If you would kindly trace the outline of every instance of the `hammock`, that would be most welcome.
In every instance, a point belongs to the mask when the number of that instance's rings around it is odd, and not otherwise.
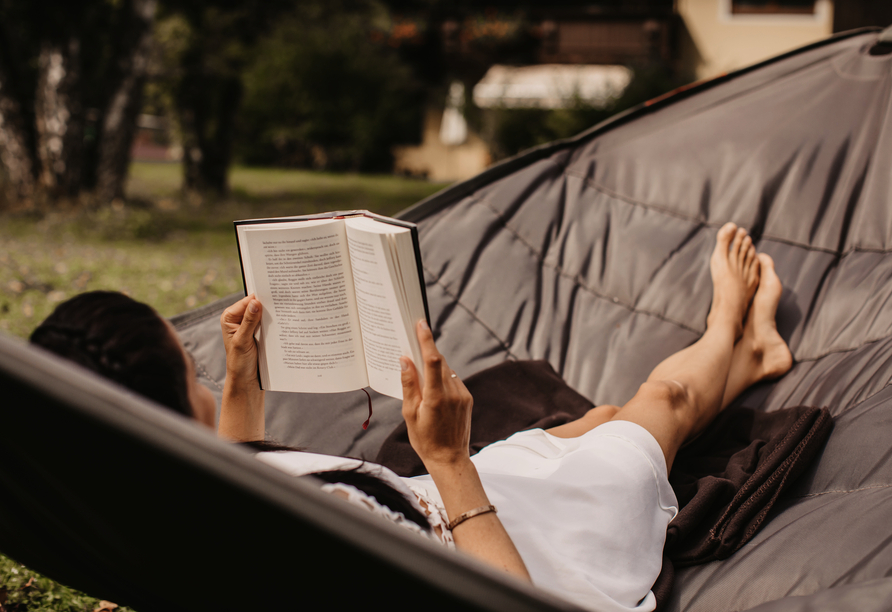
[[[751,388],[736,404],[766,411],[801,405],[827,407],[836,425],[819,461],[798,480],[757,535],[729,559],[679,570],[668,609],[686,611],[892,609],[892,388],[892,159],[892,32],[867,29],[841,35],[646,104],[576,137],[526,152],[403,212],[402,217],[419,224],[429,303],[438,346],[461,377],[510,359],[543,359],[593,403],[625,404],[658,361],[695,341],[703,332],[711,295],[708,261],[718,227],[730,220],[750,230],[758,249],[772,256],[785,289],[778,312],[778,328],[794,353],[795,367],[781,380]],[[313,486],[271,472],[239,451],[132,396],[30,348],[0,337],[0,383],[13,394],[0,411],[0,551],[69,584],[145,610],[265,608],[301,604],[347,607],[381,599],[391,607],[512,610],[573,608],[455,554],[448,554],[327,499]],[[331,395],[267,394],[267,426],[270,438],[309,450],[371,459],[400,418],[397,401],[374,395],[375,414],[367,431],[361,430],[368,411],[363,393]],[[234,297],[173,319],[206,384],[219,395],[225,367],[218,315]],[[258,525],[249,542],[239,541],[232,524]]]

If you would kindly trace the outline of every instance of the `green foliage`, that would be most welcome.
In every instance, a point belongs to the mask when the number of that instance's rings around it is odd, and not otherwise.
[[[578,104],[567,108],[554,110],[529,108],[507,109],[493,109],[491,121],[493,125],[490,143],[492,148],[493,158],[497,160],[512,156],[523,150],[559,139],[571,137],[608,118],[616,112],[612,106],[607,109]]]
[[[495,160],[510,157],[526,149],[557,140],[574,136],[619,113],[674,89],[683,83],[666,68],[661,66],[643,66],[634,69],[632,80],[622,95],[605,106],[595,107],[577,99],[571,106],[562,109],[506,108],[486,110],[475,109],[472,113],[472,118],[479,126],[490,146]]]
[[[246,163],[357,170],[388,170],[392,163],[390,149],[394,144],[418,140],[421,121],[421,92],[410,71],[393,50],[372,40],[370,25],[389,18],[382,9],[367,3],[352,3],[352,10],[341,10],[340,1],[324,5],[304,5],[280,21],[270,36],[260,42],[243,80],[245,92],[240,119],[240,137],[236,150]]]
[[[183,71],[180,67],[191,41],[192,29],[184,16],[175,13],[164,16],[156,20],[153,32],[154,40],[153,53],[151,59],[151,68],[152,78],[148,80],[145,86],[142,112],[152,115],[168,117],[174,117],[176,113],[175,85],[182,76]]]

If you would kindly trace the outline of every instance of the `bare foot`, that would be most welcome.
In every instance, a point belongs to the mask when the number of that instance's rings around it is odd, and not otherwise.
[[[716,245],[710,260],[710,270],[713,282],[713,300],[707,320],[708,327],[719,325],[731,325],[735,331],[735,338],[739,338],[743,331],[743,323],[749,304],[753,297],[759,284],[760,261],[750,238],[744,229],[728,222],[717,233]]]
[[[743,336],[740,341],[741,349],[751,351],[753,362],[752,372],[754,377],[750,384],[764,380],[776,378],[786,373],[792,366],[792,355],[786,343],[777,331],[776,322],[776,313],[783,289],[781,282],[775,272],[773,260],[766,253],[758,254],[761,266],[761,277],[744,330]]]

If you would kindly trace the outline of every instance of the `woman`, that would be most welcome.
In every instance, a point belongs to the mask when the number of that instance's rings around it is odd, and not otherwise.
[[[665,528],[678,509],[666,475],[681,444],[699,433],[719,411],[750,384],[783,374],[791,366],[791,354],[775,328],[774,317],[782,289],[769,257],[757,254],[745,232],[728,223],[719,231],[710,266],[715,287],[706,333],[698,342],[660,363],[636,395],[622,407],[600,406],[579,420],[552,429],[523,432],[468,457],[472,398],[436,349],[430,330],[420,321],[417,331],[422,350],[425,383],[421,387],[415,364],[402,357],[403,409],[411,443],[431,475],[401,480],[376,467],[365,468],[403,492],[412,507],[427,514],[444,539],[450,534],[456,546],[490,564],[588,607],[619,610],[654,608],[650,588],[659,572]],[[238,441],[262,440],[264,431],[264,395],[257,382],[254,332],[260,320],[261,306],[251,295],[226,310],[220,319],[227,353],[227,372],[218,430],[221,436]],[[401,522],[399,514],[380,507],[357,486],[346,485],[358,462],[302,453],[260,453],[260,459],[296,474],[333,470],[341,484],[328,484],[325,489]],[[94,369],[143,393],[146,385],[122,376],[130,352],[144,352],[134,332],[128,342],[118,341],[108,359],[93,349]],[[187,399],[186,411],[210,425],[208,394],[196,382],[190,361],[177,343],[176,367],[186,373],[186,391],[166,395]],[[67,331],[57,310],[32,336],[34,342],[53,348],[48,339],[80,338],[77,332]],[[176,336],[164,322],[165,334],[154,324],[155,344],[170,348]],[[89,334],[84,334],[81,346],[89,346]]]

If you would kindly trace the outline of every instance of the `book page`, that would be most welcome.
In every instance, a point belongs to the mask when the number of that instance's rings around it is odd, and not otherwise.
[[[409,233],[408,229],[382,223],[365,218],[357,217],[346,221],[357,306],[362,333],[370,386],[378,392],[402,399],[402,389],[399,359],[403,355],[411,357],[421,373],[420,352],[414,332],[414,321],[406,323],[400,307],[400,290],[389,239],[392,233]]]
[[[279,391],[314,392],[334,392],[354,390],[368,385],[358,315],[352,295],[354,291],[343,220],[326,220],[249,226],[240,227],[252,269],[253,290],[263,306],[260,340],[261,372],[264,388]]]
[[[418,365],[421,372],[422,362],[420,348],[415,331],[415,326],[418,320],[427,318],[424,300],[422,296],[422,280],[419,275],[419,263],[416,258],[416,254],[411,232],[401,232],[387,236],[391,252],[391,256],[394,263],[391,267],[398,296],[403,322],[406,327],[414,363]]]

